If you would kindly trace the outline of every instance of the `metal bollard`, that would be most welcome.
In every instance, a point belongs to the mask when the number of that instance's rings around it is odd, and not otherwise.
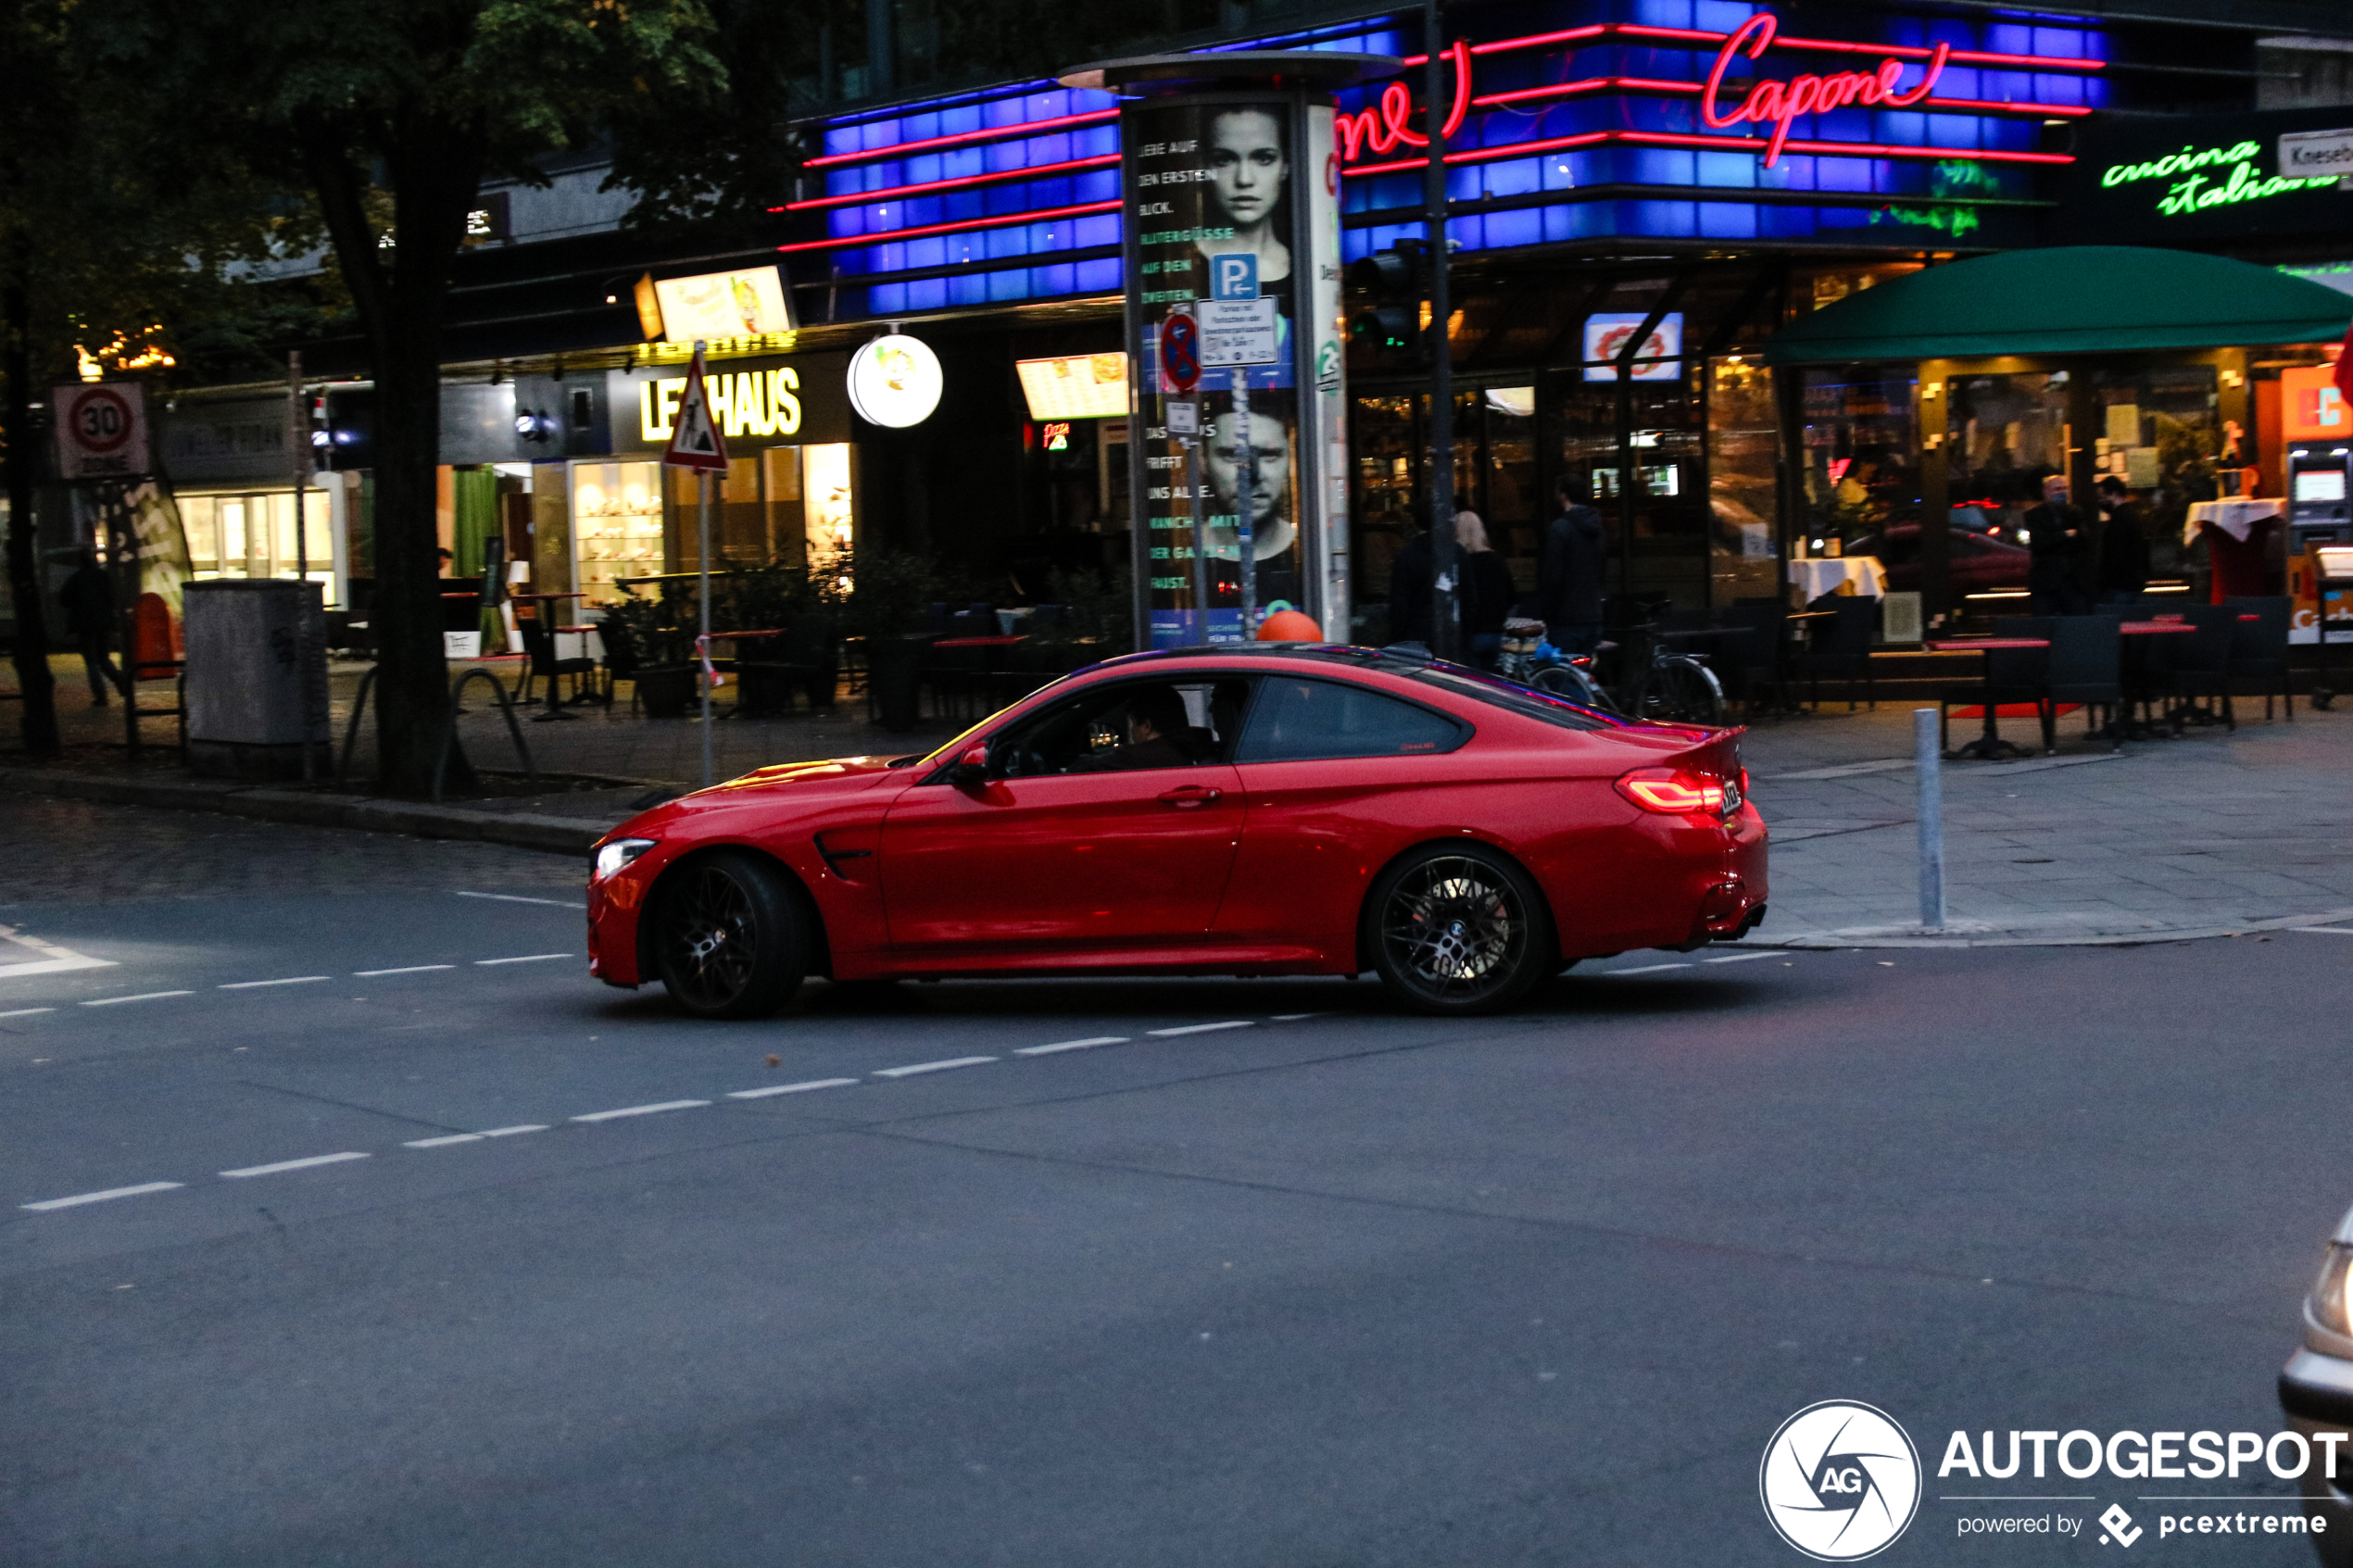
[[[1915,752],[1918,793],[1919,874],[1920,925],[1927,930],[1940,930],[1946,922],[1944,868],[1944,840],[1941,808],[1941,773],[1940,717],[1937,709],[1914,709]]]

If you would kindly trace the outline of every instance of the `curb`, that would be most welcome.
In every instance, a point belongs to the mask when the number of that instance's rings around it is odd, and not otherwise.
[[[0,792],[184,810],[207,811],[269,822],[491,843],[557,854],[584,855],[608,829],[584,820],[535,813],[502,813],[393,799],[346,797],[211,780],[121,778],[50,769],[0,768]]]
[[[1991,930],[1970,935],[1936,935],[1919,927],[1805,933],[1783,938],[1748,939],[1725,946],[1774,950],[1811,951],[1911,948],[1973,948],[2042,947],[2125,947],[2233,937],[2353,920],[2353,907],[2301,914],[2246,920],[2233,924],[2186,928],[2151,929],[2130,934],[2088,933],[2073,935],[2029,935]]]

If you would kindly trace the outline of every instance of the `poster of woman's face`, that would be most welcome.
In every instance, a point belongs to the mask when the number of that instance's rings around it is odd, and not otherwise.
[[[1247,445],[1241,438],[1239,415],[1229,408],[1213,420],[1204,442],[1205,467],[1218,516],[1239,516],[1247,453],[1255,453],[1255,483],[1251,492],[1254,558],[1262,563],[1290,552],[1296,533],[1290,516],[1290,496],[1291,475],[1290,439],[1287,420],[1253,412]],[[1213,555],[1232,556],[1237,542],[1234,529],[1212,526],[1210,545]]]
[[[1290,253],[1282,239],[1289,164],[1282,122],[1275,112],[1263,108],[1242,107],[1217,111],[1211,116],[1207,144],[1212,180],[1209,192],[1211,217],[1234,229],[1233,239],[1201,243],[1203,256],[1226,252],[1252,252],[1260,257],[1259,275],[1262,284],[1289,277]]]

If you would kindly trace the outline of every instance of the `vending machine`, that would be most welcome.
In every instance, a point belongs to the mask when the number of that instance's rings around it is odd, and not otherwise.
[[[2353,485],[2348,485],[2348,453],[2353,453],[2353,412],[2334,380],[2334,367],[2322,365],[2284,370],[2281,379],[2282,433],[2286,451],[2285,473],[2289,513],[2288,554],[2299,557],[2317,545],[2353,543]]]

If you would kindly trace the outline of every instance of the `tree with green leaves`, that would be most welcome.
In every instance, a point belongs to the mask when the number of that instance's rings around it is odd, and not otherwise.
[[[373,629],[378,649],[377,728],[382,782],[396,793],[426,792],[449,725],[435,533],[442,329],[452,263],[486,175],[535,176],[534,159],[620,125],[657,123],[666,105],[688,113],[726,93],[728,74],[710,47],[714,22],[700,0],[82,0],[79,23],[104,36],[123,90],[155,94],[194,135],[214,140],[254,169],[314,200],[369,349],[376,388]]]

